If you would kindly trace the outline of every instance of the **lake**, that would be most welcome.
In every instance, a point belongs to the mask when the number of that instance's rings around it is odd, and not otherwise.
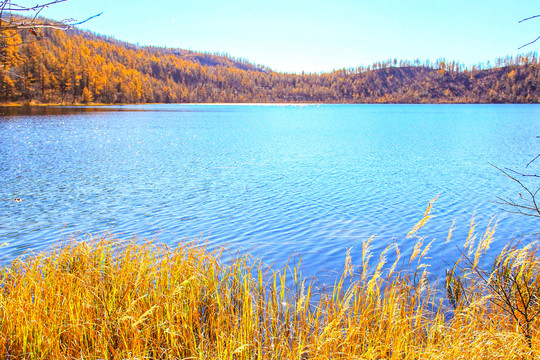
[[[203,240],[211,249],[225,244],[232,251],[248,252],[262,258],[265,263],[283,266],[293,253],[293,263],[301,257],[305,275],[325,276],[343,269],[347,249],[351,249],[352,262],[359,265],[362,242],[374,234],[373,250],[376,255],[394,241],[405,251],[410,251],[415,241],[404,237],[424,213],[429,201],[435,198],[433,218],[422,233],[433,243],[431,254],[432,273],[440,273],[460,255],[457,246],[464,243],[473,213],[480,233],[494,216],[498,221],[493,254],[514,238],[533,241],[540,220],[502,211],[495,197],[519,198],[520,187],[489,164],[539,173],[540,159],[525,170],[525,166],[540,150],[540,107],[536,105],[320,105],[298,106],[215,105],[143,105],[87,108],[6,108],[0,118],[0,241],[9,244],[1,248],[2,265],[26,252],[49,249],[52,244],[71,235],[99,234],[109,231],[123,238],[152,238],[170,244],[188,240]],[[455,220],[453,238],[446,244],[447,231]]]

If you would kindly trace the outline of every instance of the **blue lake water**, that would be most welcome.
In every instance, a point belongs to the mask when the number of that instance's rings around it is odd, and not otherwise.
[[[521,170],[540,151],[540,107],[536,105],[331,105],[289,106],[191,105],[146,105],[89,109],[85,108],[6,109],[0,119],[0,241],[9,243],[0,249],[3,264],[30,250],[45,250],[54,243],[73,234],[98,234],[109,231],[121,237],[156,238],[171,245],[184,240],[204,239],[211,248],[225,244],[232,250],[247,251],[260,257],[267,263],[282,267],[292,253],[301,255],[305,275],[320,275],[343,269],[347,249],[351,249],[352,262],[359,264],[362,241],[375,234],[373,249],[376,255],[394,241],[406,252],[415,244],[404,236],[422,216],[429,201],[438,196],[433,212],[435,216],[422,232],[433,242],[430,262],[434,273],[439,272],[460,255],[457,248],[465,239],[474,212],[481,232],[492,217],[497,216],[498,226],[492,251],[496,251],[517,236],[538,232],[539,219],[506,213],[495,202],[497,195],[517,198],[520,188],[489,164]],[[456,224],[451,242],[446,243],[447,232],[454,220]],[[539,160],[526,171],[533,172],[540,167]]]

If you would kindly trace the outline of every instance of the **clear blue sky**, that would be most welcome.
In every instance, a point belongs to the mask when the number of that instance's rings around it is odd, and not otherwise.
[[[540,36],[540,18],[518,24],[522,18],[540,14],[540,0],[458,0],[454,1],[400,0],[271,0],[188,0],[167,1],[161,0],[70,0],[45,10],[42,15],[55,19],[74,18],[81,20],[100,12],[104,13],[81,27],[125,41],[145,45],[163,46],[211,52],[222,52],[270,67],[276,71],[299,72],[318,72],[370,64],[376,61],[390,58],[435,60],[442,57],[470,64],[494,60],[498,56],[517,55],[519,46]],[[522,50],[535,51],[540,50],[540,42]]]

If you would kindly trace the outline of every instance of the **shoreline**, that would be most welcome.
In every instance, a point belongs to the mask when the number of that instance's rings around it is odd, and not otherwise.
[[[418,103],[398,103],[390,102],[384,103],[380,102],[368,103],[351,103],[335,102],[337,103],[321,102],[267,102],[239,103],[83,103],[63,104],[59,103],[43,104],[27,104],[12,102],[7,103],[0,103],[0,107],[9,108],[48,108],[52,107],[69,108],[77,107],[80,108],[105,107],[141,106],[154,105],[177,105],[200,106],[287,106],[296,106],[300,107],[304,106],[339,105],[540,105],[540,103],[530,102],[526,103],[522,102],[506,103],[470,102],[458,102]]]

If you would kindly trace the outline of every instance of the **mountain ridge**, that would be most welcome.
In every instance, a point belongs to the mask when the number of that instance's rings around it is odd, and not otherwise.
[[[213,54],[181,49],[135,45],[91,32],[78,29],[66,31],[42,29],[38,42],[32,34],[24,32],[8,34],[0,39],[0,102],[73,104],[71,103],[256,103],[308,102],[317,103],[539,103],[540,74],[537,53],[497,59],[494,66],[479,65],[468,68],[454,61],[431,62],[387,60],[368,66],[315,74],[296,74],[277,72],[267,67],[225,54]]]

